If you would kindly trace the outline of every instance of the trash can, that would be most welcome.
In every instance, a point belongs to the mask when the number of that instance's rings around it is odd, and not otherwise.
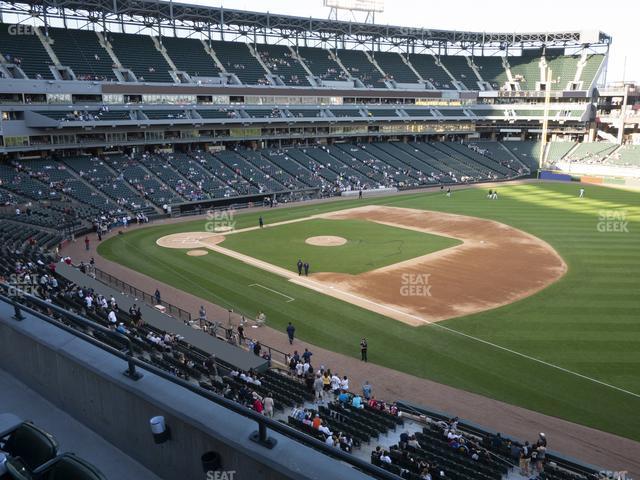
[[[221,470],[222,466],[222,463],[220,455],[217,452],[211,451],[204,453],[201,457],[202,465],[204,473],[206,474],[209,472],[215,472]]]

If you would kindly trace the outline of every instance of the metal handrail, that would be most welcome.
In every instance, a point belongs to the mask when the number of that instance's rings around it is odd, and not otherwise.
[[[140,299],[144,302],[152,306],[156,305],[155,296],[143,291],[132,285],[94,266],[93,270],[96,276],[95,279],[108,286],[120,288],[123,290],[123,293],[129,293]],[[168,309],[169,314],[180,320],[189,322],[192,318],[191,313],[165,301],[161,300],[160,304]]]
[[[328,446],[323,442],[299,431],[285,424],[265,416],[227,398],[181,379],[133,356],[133,352],[131,339],[125,335],[112,331],[107,328],[78,315],[4,283],[0,283],[0,288],[16,292],[19,296],[43,308],[51,310],[70,320],[126,341],[128,345],[128,352],[124,353],[103,343],[96,339],[77,330],[67,326],[43,313],[21,304],[16,298],[0,294],[0,301],[13,305],[15,312],[14,319],[20,321],[24,319],[21,311],[26,311],[32,315],[89,342],[115,356],[127,361],[127,369],[124,373],[134,381],[142,377],[136,370],[136,366],[203,397],[246,418],[256,421],[259,429],[250,436],[250,440],[266,448],[272,448],[276,443],[275,439],[269,438],[268,429],[272,430],[295,440],[307,446],[315,449],[335,459],[346,463],[368,475],[385,480],[398,480],[399,476],[334,447]]]

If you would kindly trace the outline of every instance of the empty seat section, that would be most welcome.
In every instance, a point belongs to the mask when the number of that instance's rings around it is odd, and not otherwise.
[[[311,72],[322,80],[335,81],[343,81],[349,79],[344,71],[336,61],[331,56],[329,51],[323,48],[303,47],[297,47],[298,53]]]
[[[130,69],[136,76],[138,81],[155,82],[164,82],[173,83],[174,81],[169,72],[171,68],[167,63],[162,53],[157,50],[152,38],[147,35],[138,35],[109,32],[105,34],[113,50],[123,67]]]
[[[619,166],[632,167],[640,167],[640,145],[623,145],[619,150],[614,153],[607,159],[606,163],[613,165]]]
[[[523,51],[521,56],[507,57],[514,82],[519,82],[521,90],[536,90],[536,82],[541,82],[541,72],[539,64],[541,59],[541,52],[538,48],[533,50],[527,50]]]
[[[13,35],[9,33],[9,25],[0,23],[0,52],[9,63],[13,63],[19,66],[29,78],[35,79],[39,77],[43,79],[53,79],[54,77],[49,68],[49,65],[53,65],[53,62],[44,48],[38,36],[34,35]]]
[[[269,83],[266,77],[266,72],[255,57],[251,53],[246,43],[234,42],[212,41],[211,45],[217,57],[228,72],[236,74],[242,83],[253,85],[267,85]]]
[[[508,79],[507,73],[504,67],[502,57],[496,56],[491,57],[478,56],[473,57],[473,61],[477,68],[483,80],[489,83],[494,90],[499,90],[504,86]]]
[[[550,68],[552,72],[552,90],[570,90],[569,84],[574,81],[577,70],[578,63],[581,57],[577,56],[572,56],[564,55],[563,52],[555,52],[552,50],[548,49],[545,56],[548,68]]]
[[[431,110],[422,108],[404,108],[403,110],[411,117],[428,117],[433,118],[433,116],[431,112]]]
[[[212,109],[202,107],[196,111],[202,118],[211,119],[229,119],[238,118],[239,116],[236,110],[226,107],[221,107],[216,109],[210,108]]]
[[[290,114],[291,117],[300,118],[306,118],[304,117],[314,118],[321,117],[322,113],[320,109],[312,109],[288,108],[287,110]]]
[[[530,168],[532,172],[538,170],[541,145],[541,142],[537,141],[507,141],[502,143],[506,147],[520,159],[524,164]]]
[[[594,83],[597,74],[604,60],[605,56],[600,54],[593,55],[589,55],[583,68],[579,79],[583,82],[583,89],[588,90]]]
[[[278,75],[284,82],[287,86],[310,86],[307,76],[307,72],[293,55],[288,47],[283,45],[278,45],[258,44],[256,49],[263,62],[273,75]]]
[[[618,148],[617,144],[606,142],[581,142],[566,158],[566,160],[570,161],[590,163],[600,163],[614,151]]]
[[[552,142],[548,144],[547,151],[547,161],[557,161],[563,158],[576,145],[575,142]]]
[[[268,109],[265,108],[261,109],[252,109],[254,108],[244,110],[250,117],[255,118],[266,118],[279,119],[283,118],[282,112],[279,108],[275,107]]]
[[[197,39],[189,38],[163,37],[162,42],[169,56],[178,70],[186,72],[191,76],[196,77],[218,77],[220,72],[212,57],[206,52],[201,41]]]
[[[362,116],[359,109],[353,108],[347,108],[343,109],[330,109],[331,113],[336,117],[362,117]]]
[[[383,76],[380,72],[369,60],[364,51],[358,50],[338,50],[337,55],[346,69],[348,70],[351,76],[360,79],[365,86],[369,88],[385,88]]]
[[[151,120],[177,119],[183,119],[188,118],[184,110],[143,110],[144,114]]]
[[[397,111],[396,109],[379,109],[367,108],[368,116],[373,117],[396,117],[398,116]]]
[[[438,108],[438,110],[443,116],[448,117],[464,117],[465,115],[463,110],[461,109],[452,109]]]
[[[414,54],[409,56],[409,60],[415,69],[423,79],[429,81],[437,89],[454,89],[454,88],[451,82],[451,77],[437,64],[433,56],[428,54]]]
[[[458,81],[462,82],[468,90],[478,90],[477,77],[475,73],[469,65],[466,56],[457,55],[455,56],[441,56],[440,58],[441,62],[454,77]]]
[[[103,81],[115,81],[116,77],[113,71],[113,61],[109,54],[100,44],[96,32],[88,30],[49,28],[49,35],[53,42],[51,46],[62,65],[70,67],[78,80]]]
[[[412,70],[405,62],[399,53],[395,52],[376,52],[371,55],[385,73],[388,80],[394,80],[399,83],[418,83],[419,79]]]

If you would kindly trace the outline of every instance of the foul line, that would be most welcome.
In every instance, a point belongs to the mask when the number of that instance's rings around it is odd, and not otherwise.
[[[287,298],[290,300],[285,301],[285,303],[289,303],[295,300],[294,298],[277,291],[267,287],[260,284],[254,283],[247,286],[252,287],[259,287],[277,294]]]
[[[437,322],[433,322],[417,316],[402,311],[386,305],[381,305],[368,299],[340,290],[329,287],[331,289],[339,291],[344,295],[353,297],[385,308],[407,316],[414,319],[425,323],[429,326],[436,327],[444,330],[504,351],[558,370],[601,385],[638,398],[640,398],[640,394],[638,394],[579,373],[528,355],[471,335],[442,325]],[[306,280],[306,282],[314,283],[320,285],[312,280]],[[305,285],[302,281],[299,285]]]

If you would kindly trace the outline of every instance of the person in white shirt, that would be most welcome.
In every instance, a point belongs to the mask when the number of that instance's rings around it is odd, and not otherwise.
[[[327,436],[325,443],[330,446],[334,446],[334,440],[332,436]]]
[[[303,375],[306,375],[308,373],[310,366],[311,365],[307,362],[306,361],[303,365]]]
[[[108,315],[108,319],[111,324],[116,324],[117,322],[117,318],[115,312],[112,310],[111,309]]]
[[[93,298],[89,295],[88,294],[85,298],[85,302],[87,309],[91,309],[93,304]]]
[[[303,368],[304,368],[302,363],[301,362],[298,362],[297,366],[296,364],[296,372],[298,377],[302,377],[303,375]]]
[[[391,464],[392,462],[392,461],[389,455],[389,452],[385,451],[384,451],[382,455],[380,457],[380,461],[384,463]]]
[[[325,425],[321,425],[318,430],[323,433],[329,436],[332,436],[333,434],[329,428]]]
[[[349,389],[349,381],[347,376],[345,375],[341,381],[340,382],[340,389],[346,391],[350,390]]]
[[[339,377],[334,373],[331,378],[330,384],[331,386],[331,390],[334,392],[339,391],[341,382]]]

